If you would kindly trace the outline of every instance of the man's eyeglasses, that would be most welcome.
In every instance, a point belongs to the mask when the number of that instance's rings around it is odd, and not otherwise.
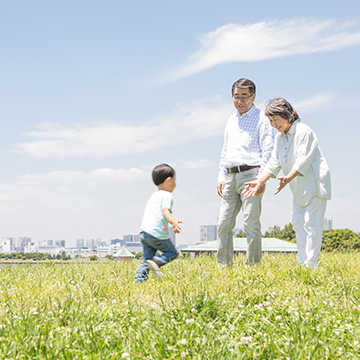
[[[234,96],[232,97],[234,101],[242,101],[244,102],[249,99],[249,98],[253,96],[253,93],[252,95],[246,96]]]

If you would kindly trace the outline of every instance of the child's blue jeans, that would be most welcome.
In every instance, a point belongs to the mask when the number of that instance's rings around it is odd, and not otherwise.
[[[164,265],[173,260],[178,256],[178,252],[173,244],[170,239],[160,240],[145,232],[140,232],[140,240],[143,246],[143,256],[144,258],[137,271],[137,274],[135,278],[135,282],[147,280],[149,271],[146,261],[154,258],[163,265]],[[160,250],[163,254],[155,256],[157,250]]]

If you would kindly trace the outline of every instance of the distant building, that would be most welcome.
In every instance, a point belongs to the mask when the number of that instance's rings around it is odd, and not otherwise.
[[[86,248],[91,249],[95,248],[94,247],[94,239],[85,239],[85,240],[84,244]]]
[[[42,240],[37,242],[37,252],[53,254],[58,254],[64,251],[65,251],[65,240]]]
[[[200,243],[204,243],[210,241],[217,240],[217,225],[199,225],[200,235]]]
[[[120,246],[124,246],[125,242],[124,239],[114,238],[116,239],[111,239],[110,241],[110,245],[114,245],[119,244]]]
[[[66,241],[64,240],[55,240],[55,246],[65,248],[66,246]]]
[[[324,222],[323,227],[324,230],[328,230],[333,229],[333,218],[324,218]]]
[[[84,239],[77,239],[76,242],[76,248],[79,249],[83,248],[85,247],[85,243]]]
[[[281,229],[279,225],[275,225],[273,226],[268,228],[268,231],[269,233],[275,231],[280,231]]]
[[[97,247],[102,246],[106,246],[107,244],[107,242],[102,240],[101,238],[98,238],[94,239],[94,246]]]
[[[12,251],[12,247],[13,239],[11,238],[4,238],[0,243],[0,252],[5,253],[11,253]]]
[[[130,251],[141,252],[143,251],[142,243],[140,242],[126,242],[125,245],[126,249]]]
[[[25,252],[31,242],[31,238],[27,237],[8,237],[1,240],[0,241],[0,248],[3,248],[2,252]]]
[[[88,248],[86,249],[91,249],[107,245],[100,239],[96,239],[92,238],[90,239],[77,239],[76,242],[76,248],[79,249]]]
[[[98,256],[102,256],[109,255],[112,253],[112,247],[116,247],[116,245],[113,245],[109,246],[103,246],[97,247],[97,248],[96,252]],[[114,254],[117,251],[113,251]]]
[[[124,234],[123,239],[125,243],[135,242],[139,242],[140,240],[140,235],[132,235],[128,234],[130,235],[125,235]]]
[[[297,252],[297,245],[286,241],[274,238],[262,238],[262,252],[287,253],[293,253]],[[180,251],[184,253],[190,253],[191,257],[197,256],[201,254],[216,254],[217,250],[217,241],[212,241],[195,245],[191,245],[186,248]],[[234,238],[234,253],[246,253],[247,247],[247,238]]]
[[[30,242],[25,250],[25,252],[39,252],[39,250],[38,243],[36,242]]]
[[[12,251],[19,252],[25,252],[31,242],[31,238],[29,237],[18,237],[16,238],[12,238],[12,243],[13,241],[12,247]]]
[[[118,252],[113,255],[114,257],[116,262],[124,261],[134,259],[135,257],[129,250],[125,248],[121,248]]]

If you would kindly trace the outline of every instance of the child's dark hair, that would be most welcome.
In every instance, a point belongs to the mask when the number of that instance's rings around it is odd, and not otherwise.
[[[157,186],[161,184],[169,177],[173,178],[175,175],[175,170],[170,166],[164,163],[159,165],[158,165],[153,169],[152,173],[152,177],[153,181],[155,184]]]

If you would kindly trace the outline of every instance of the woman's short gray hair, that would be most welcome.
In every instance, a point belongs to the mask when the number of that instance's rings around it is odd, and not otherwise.
[[[277,98],[270,100],[267,104],[265,110],[265,114],[267,117],[277,115],[287,120],[291,124],[297,120],[301,121],[300,120],[299,116],[292,106],[286,99],[282,98]]]

